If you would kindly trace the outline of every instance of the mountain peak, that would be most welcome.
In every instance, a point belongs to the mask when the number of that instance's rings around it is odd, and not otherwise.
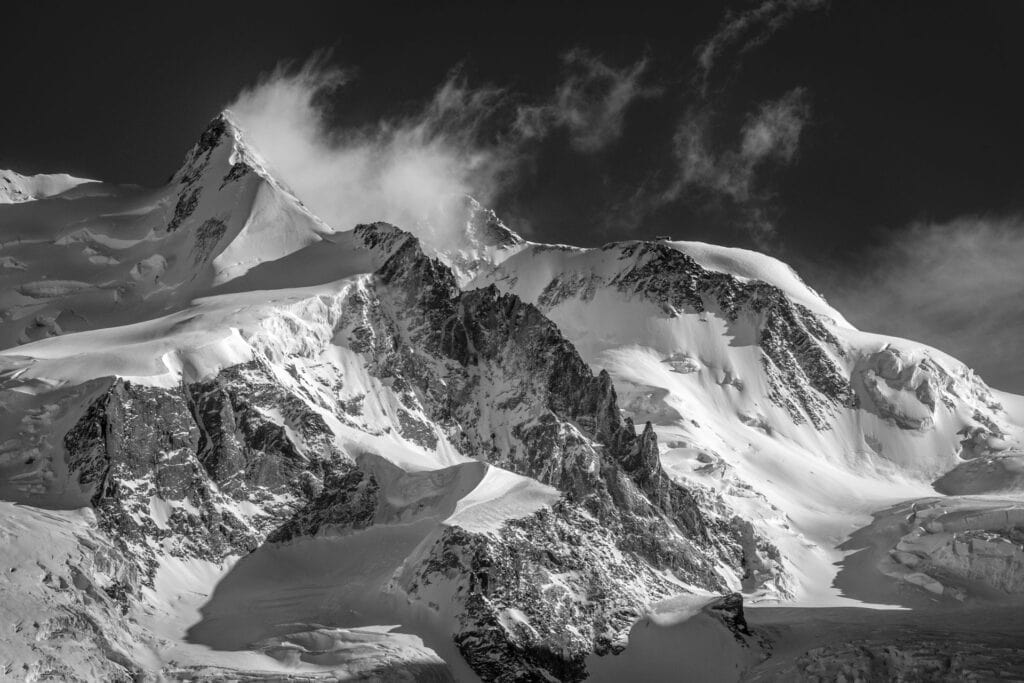
[[[472,196],[454,194],[442,198],[438,203],[435,213],[414,231],[423,242],[426,249],[453,269],[460,283],[464,284],[472,279],[481,271],[495,266],[528,245],[524,239],[504,224],[494,211],[484,206]]]
[[[469,242],[475,246],[487,247],[510,248],[525,244],[525,240],[502,221],[493,210],[484,206],[470,195],[464,195],[463,199],[467,217],[465,229],[465,234]]]
[[[243,131],[235,121],[229,110],[224,110],[210,121],[186,156],[182,166],[171,178],[171,182],[191,183],[195,181],[205,170],[217,150],[224,149],[231,169],[230,174],[237,177],[251,171],[281,187],[279,182],[272,178],[261,155],[246,141]]]

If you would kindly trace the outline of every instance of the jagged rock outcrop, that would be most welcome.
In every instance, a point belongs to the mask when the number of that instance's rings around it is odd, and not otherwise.
[[[331,483],[355,467],[332,446],[330,432],[322,418],[301,399],[275,382],[266,364],[256,361],[228,368],[211,380],[171,389],[140,385],[117,379],[96,399],[64,439],[69,472],[83,488],[88,488],[102,528],[135,557],[148,584],[152,583],[159,553],[219,561],[230,555],[249,552],[258,546],[270,532],[291,519],[296,510],[322,494],[324,479]]]
[[[452,526],[436,542],[423,562],[401,578],[401,587],[408,596],[429,595],[435,591],[452,592],[464,606],[455,639],[464,658],[485,681],[549,680],[577,681],[586,678],[585,659],[592,651],[601,654],[621,651],[628,631],[646,605],[679,592],[679,585],[668,579],[636,549],[624,547],[620,536],[577,506],[565,501],[525,519],[509,522],[499,535],[474,534]]]
[[[267,542],[284,542],[300,536],[314,536],[330,528],[346,531],[360,530],[371,525],[382,502],[380,487],[373,475],[347,463],[331,465],[323,481],[310,471],[305,471],[305,477],[300,480],[307,498],[306,504],[295,512],[291,518],[267,537]]]
[[[740,643],[745,643],[745,637],[750,637],[751,633],[744,614],[742,594],[737,593],[731,593],[708,605],[705,609],[716,615],[728,628]]]
[[[79,484],[92,490],[91,500],[100,520],[100,525],[119,545],[134,556],[147,583],[152,584],[158,562],[156,547],[160,545],[173,554],[219,559],[228,553],[255,548],[258,540],[251,527],[226,506],[226,502],[195,457],[199,433],[183,393],[113,380],[109,389],[91,404],[85,414],[64,439],[69,471]],[[153,500],[162,513],[154,515]]]

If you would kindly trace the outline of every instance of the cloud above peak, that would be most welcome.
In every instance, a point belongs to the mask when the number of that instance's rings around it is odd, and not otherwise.
[[[713,72],[722,60],[727,60],[737,69],[745,54],[765,44],[777,32],[786,25],[800,12],[816,10],[827,6],[829,0],[763,0],[744,10],[728,10],[714,34],[696,49],[697,77],[702,90],[706,91]]]
[[[732,79],[716,77],[719,62],[728,61],[733,75],[740,70],[744,55],[766,43],[799,13],[827,6],[827,0],[761,0],[741,10],[727,10],[714,33],[695,50],[695,60],[684,96],[688,103],[676,123],[670,146],[676,167],[668,173],[655,169],[628,199],[608,213],[635,226],[669,205],[682,204],[697,208],[745,231],[759,248],[769,250],[776,244],[777,224],[783,212],[775,191],[774,174],[796,162],[802,136],[811,119],[811,93],[803,86],[792,87],[777,98],[755,103],[741,125],[732,125],[734,105],[727,96]]]
[[[595,153],[620,138],[627,108],[639,98],[653,96],[658,91],[641,83],[647,66],[646,58],[624,68],[614,68],[592,53],[577,48],[563,55],[563,75],[551,97],[528,103],[503,88],[488,85],[472,86],[459,68],[451,71],[421,108],[411,114],[381,119],[366,126],[338,129],[330,123],[331,107],[344,106],[345,87],[355,72],[332,66],[323,52],[301,66],[281,65],[239,94],[227,108],[274,173],[316,213],[336,229],[348,229],[359,223],[383,220],[417,231],[424,237],[444,242],[463,229],[451,199],[469,194],[485,204],[494,204],[502,193],[513,189],[520,175],[528,170],[537,142],[562,129],[568,133],[570,145],[577,153]]]
[[[455,228],[438,215],[453,197],[469,194],[486,201],[494,195],[499,179],[514,166],[513,150],[500,143],[484,144],[481,132],[496,101],[504,94],[496,88],[470,88],[458,72],[452,72],[420,110],[411,115],[381,120],[363,127],[336,129],[329,124],[330,106],[343,106],[345,86],[352,72],[327,65],[325,57],[319,55],[300,67],[280,66],[237,96],[228,107],[252,144],[266,160],[273,173],[289,186],[312,210],[337,229],[346,230],[359,223],[383,220],[413,229],[433,231],[438,239],[444,239],[444,231]]]
[[[575,149],[582,152],[596,151],[619,139],[622,135],[624,119],[627,110],[636,100],[659,96],[661,89],[642,83],[650,61],[645,57],[627,67],[615,68],[591,52],[577,48],[563,54],[563,78],[548,102],[518,107],[515,128],[524,139],[544,138],[554,129],[563,128],[568,132],[570,142]]]
[[[773,189],[771,173],[793,163],[796,159],[802,134],[811,118],[810,95],[805,87],[794,87],[776,99],[758,103],[740,127],[728,135],[722,135],[720,110],[724,89],[731,80],[714,78],[720,62],[729,62],[733,74],[739,71],[744,56],[767,42],[800,12],[816,10],[827,6],[828,0],[761,0],[741,10],[727,10],[716,31],[695,50],[696,63],[690,83],[692,102],[677,125],[673,141],[673,150],[678,166],[674,179],[661,194],[647,200],[655,207],[683,199],[717,210],[724,210],[727,217],[738,220],[761,249],[770,249],[776,237],[776,223],[782,212]],[[710,88],[715,79],[725,83],[717,89]]]
[[[710,105],[693,109],[680,121],[673,142],[675,155],[679,164],[678,180],[666,191],[665,200],[674,200],[690,189],[697,189],[728,200],[739,210],[756,240],[766,240],[774,235],[770,201],[772,197],[770,186],[759,177],[760,172],[772,166],[777,167],[791,163],[796,156],[801,135],[810,117],[811,110],[807,90],[798,86],[777,99],[762,103],[745,121],[738,132],[738,141],[732,146],[723,148],[714,140],[716,118]]]

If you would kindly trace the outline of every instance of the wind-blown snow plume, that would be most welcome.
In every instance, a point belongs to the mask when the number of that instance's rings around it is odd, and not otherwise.
[[[370,127],[337,131],[328,126],[326,98],[348,82],[348,72],[326,66],[323,58],[313,60],[298,70],[280,67],[240,94],[229,108],[252,144],[265,157],[271,168],[311,209],[338,230],[346,230],[359,223],[383,220],[429,232],[429,237],[444,241],[446,232],[455,228],[446,210],[448,199],[469,193],[485,202],[492,199],[498,179],[515,167],[514,148],[503,143],[482,143],[481,129],[495,103],[503,97],[502,91],[494,88],[470,89],[458,73],[451,74],[421,111],[409,117],[382,121]]]
[[[592,153],[619,138],[626,109],[638,98],[653,96],[657,91],[642,84],[647,59],[618,70],[584,50],[572,50],[563,57],[565,73],[552,98],[539,103],[522,103],[498,87],[470,87],[458,70],[453,71],[425,106],[412,116],[381,120],[372,126],[334,131],[328,122],[328,103],[349,80],[349,72],[328,65],[322,54],[298,69],[281,66],[241,93],[228,109],[276,175],[314,211],[335,228],[343,230],[360,223],[382,220],[405,226],[438,243],[447,243],[462,227],[463,218],[451,200],[469,194],[485,204],[494,204],[500,191],[508,190],[536,149],[531,143],[564,128],[576,152]]]
[[[1024,372],[1020,365],[1020,341],[1024,336],[1024,299],[1021,295],[1021,264],[1024,260],[1024,218],[1016,216],[1003,218],[963,217],[941,224],[917,223],[894,233],[886,243],[867,254],[863,262],[844,268],[809,263],[801,267],[838,307],[858,326],[933,344],[971,364],[991,385],[1015,392],[1024,391]]]

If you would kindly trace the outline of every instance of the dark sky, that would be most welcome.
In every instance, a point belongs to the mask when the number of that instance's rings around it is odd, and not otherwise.
[[[522,221],[533,239],[593,245],[616,239],[661,234],[764,250],[790,262],[860,327],[920,338],[962,357],[996,385],[1024,392],[1024,363],[1015,360],[1024,319],[1019,303],[1024,278],[1014,272],[971,274],[994,268],[985,257],[994,248],[1024,257],[1020,215],[1024,201],[1024,50],[1024,3],[1006,0],[947,2],[766,0],[742,3],[680,2],[670,11],[634,2],[601,9],[590,3],[235,3],[170,5],[151,3],[19,3],[5,8],[0,37],[5,57],[0,116],[0,167],[27,173],[60,171],[117,182],[159,185],[173,172],[205,123],[243,88],[284,60],[305,61],[316,49],[333,48],[332,60],[358,72],[335,111],[339,124],[361,125],[421,107],[457,63],[473,84],[498,84],[526,101],[549,97],[563,77],[559,56],[579,47],[623,69],[647,56],[643,82],[660,94],[636,99],[625,111],[621,136],[597,151],[578,151],[557,131],[534,146],[531,164],[496,202],[498,211]],[[801,88],[801,126],[793,148],[752,164],[740,153],[744,122],[794,88]],[[682,122],[695,113],[704,117],[698,136],[714,164],[712,171],[669,192],[681,171],[674,145]],[[696,85],[697,49],[746,17],[748,31],[725,41],[703,91]],[[931,279],[952,294],[928,300],[928,316],[918,293]],[[745,190],[723,189],[722,173],[746,179]],[[952,262],[965,266],[946,278],[933,271]],[[757,16],[773,19],[772,30],[758,29]],[[755,213],[770,228],[752,229]]]

